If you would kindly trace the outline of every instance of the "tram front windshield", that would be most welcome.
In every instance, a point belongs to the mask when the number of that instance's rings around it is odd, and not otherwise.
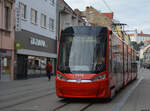
[[[72,28],[72,27],[62,32],[60,43],[58,62],[58,64],[57,68],[60,72],[65,73],[97,73],[104,72],[106,69],[106,53],[107,29],[105,28],[98,28],[84,27],[78,28],[80,27]]]

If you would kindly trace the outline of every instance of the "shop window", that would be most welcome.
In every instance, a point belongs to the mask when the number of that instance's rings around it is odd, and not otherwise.
[[[4,75],[10,75],[10,71],[11,73],[10,69],[11,65],[10,67],[11,63],[11,58],[9,57],[3,57],[1,60],[1,74]]]
[[[38,75],[46,74],[45,67],[46,67],[46,63],[47,59],[43,57],[39,57],[29,56],[28,59],[28,75],[33,75],[37,74]]]

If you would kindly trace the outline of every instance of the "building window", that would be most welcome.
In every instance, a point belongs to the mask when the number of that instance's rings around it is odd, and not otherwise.
[[[0,65],[1,71],[1,72],[3,75],[4,76],[9,76],[11,72],[11,64],[10,66],[11,62],[11,57],[8,56],[7,58],[7,56],[5,57],[0,58],[0,63],[1,67]]]
[[[28,74],[29,75],[42,75],[46,74],[46,71],[45,70],[47,58],[42,57],[28,56],[28,64],[27,62],[28,66],[27,68],[28,72],[27,70]]]
[[[9,7],[5,7],[5,27],[8,31],[9,30],[11,25],[10,26],[11,22],[11,11]]]
[[[33,9],[31,9],[31,23],[36,24],[37,24],[37,11]]]
[[[50,18],[49,21],[49,29],[53,31],[54,31],[54,19]]]
[[[46,15],[42,14],[41,15],[41,27],[46,28]]]
[[[26,5],[22,3],[19,3],[19,7],[21,12],[21,17],[24,19],[26,19]]]
[[[54,6],[55,1],[54,0],[50,0],[50,4]]]

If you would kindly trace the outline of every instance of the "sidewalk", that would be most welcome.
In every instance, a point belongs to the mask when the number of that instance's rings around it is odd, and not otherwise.
[[[150,70],[146,69],[141,69],[139,72],[139,77],[143,77],[143,80],[141,82],[130,96],[123,107],[122,107],[121,111],[150,111]]]
[[[56,76],[51,76],[51,80],[49,81],[47,77],[32,78],[20,80],[11,80],[7,81],[3,80],[0,80],[0,91],[1,89],[0,93],[4,92],[3,91],[3,90],[7,90],[6,91],[11,89],[12,91],[16,86],[16,88],[19,87],[17,88],[22,87],[27,87],[32,85],[33,86],[37,86],[35,85],[41,84],[45,85],[46,88],[47,83],[51,83],[51,86],[54,87],[55,79]]]
[[[6,81],[0,81],[0,111],[5,111],[5,109],[8,109],[17,105],[27,103],[31,101],[32,100],[47,96],[48,95],[51,93],[55,92],[55,77],[57,76],[52,76],[51,80],[49,81],[47,77],[35,78],[28,79],[26,80],[22,80]],[[10,109],[9,111],[11,111]]]

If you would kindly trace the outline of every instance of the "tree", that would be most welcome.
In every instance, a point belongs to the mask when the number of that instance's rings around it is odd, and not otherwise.
[[[132,45],[134,49],[138,51],[139,50],[139,46],[137,42],[133,41],[131,43],[131,47]]]
[[[144,46],[144,42],[142,40],[139,44],[140,48],[142,46]]]
[[[143,41],[142,41],[138,44],[137,42],[133,41],[131,43],[131,47],[132,45],[134,49],[138,51],[139,51],[142,46],[144,45]]]

